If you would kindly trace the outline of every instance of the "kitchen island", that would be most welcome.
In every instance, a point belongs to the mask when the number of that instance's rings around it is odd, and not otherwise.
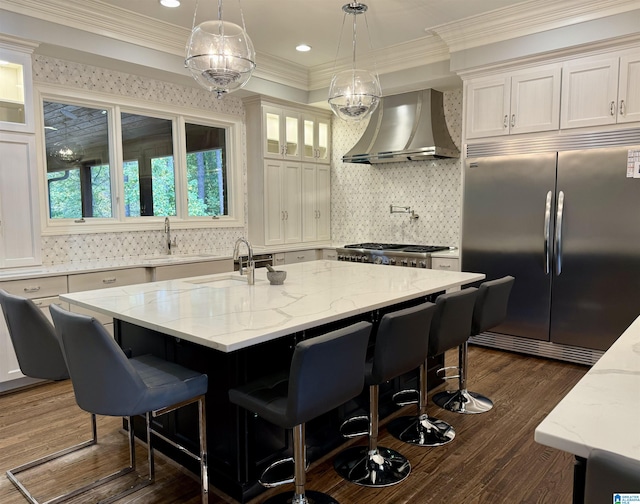
[[[283,285],[269,285],[264,268],[255,271],[255,285],[248,285],[245,277],[228,273],[67,294],[60,297],[70,303],[114,317],[116,340],[134,355],[150,353],[208,374],[207,417],[210,482],[240,502],[246,501],[261,491],[256,479],[267,465],[288,452],[291,443],[286,432],[229,403],[227,395],[228,389],[268,373],[287,369],[296,342],[360,320],[377,321],[382,313],[410,304],[422,302],[429,295],[458,289],[463,285],[484,279],[484,274],[391,267],[335,261],[313,261],[280,267],[288,273]],[[357,412],[366,412],[368,396],[364,391],[363,396],[309,423],[307,427],[308,456],[312,461],[340,444],[338,428],[343,419]],[[166,419],[161,427],[168,436],[176,437],[189,446],[197,443],[196,412],[185,408]],[[193,466],[191,459],[172,452],[159,441],[158,446],[187,467]],[[392,411],[390,401],[381,399],[383,415]],[[389,384],[389,395],[408,378],[404,381]]]
[[[574,504],[583,503],[587,460],[593,449],[600,449],[640,461],[640,348],[640,317],[638,317],[587,373],[535,429],[535,442],[573,454],[576,459],[574,474]]]

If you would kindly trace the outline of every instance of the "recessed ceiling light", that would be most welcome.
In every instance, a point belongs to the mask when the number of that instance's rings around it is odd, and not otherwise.
[[[180,0],[160,0],[160,4],[166,7],[174,8],[180,6]]]
[[[296,45],[296,50],[300,52],[307,52],[311,50],[311,46],[310,46],[306,44],[301,44],[297,46]]]

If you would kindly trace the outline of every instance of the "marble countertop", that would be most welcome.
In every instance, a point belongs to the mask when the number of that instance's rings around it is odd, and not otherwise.
[[[0,281],[18,280],[63,275],[85,273],[124,268],[147,267],[151,268],[171,265],[229,259],[232,257],[206,253],[194,253],[196,254],[172,255],[153,255],[137,257],[88,261],[80,261],[48,266],[38,266],[0,270]]]
[[[64,294],[60,298],[73,304],[151,329],[225,352],[229,352],[300,331],[436,292],[455,288],[484,278],[483,274],[409,268],[386,268],[375,265],[335,261],[312,261],[278,267],[288,273],[283,285],[271,286],[266,277],[266,268],[257,269],[255,273],[255,285],[247,285],[245,279],[236,272]]]
[[[602,449],[640,461],[640,318],[639,316],[588,372],[535,429],[535,442],[567,452],[586,459],[594,448]]]

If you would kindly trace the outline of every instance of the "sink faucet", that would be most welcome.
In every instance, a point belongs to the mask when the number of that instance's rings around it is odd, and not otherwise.
[[[239,254],[239,247],[242,242],[246,245],[248,252],[248,256],[247,265],[246,269],[247,281],[249,285],[254,285],[255,279],[255,264],[253,258],[253,253],[251,245],[249,241],[244,238],[238,238],[235,243],[234,249],[233,260],[239,260],[239,271],[240,275],[245,275],[245,272],[243,268],[242,260]]]
[[[164,226],[164,231],[166,238],[166,251],[168,255],[172,255],[172,247],[177,245],[175,237],[172,241],[171,237],[170,222],[168,217],[165,217]]]

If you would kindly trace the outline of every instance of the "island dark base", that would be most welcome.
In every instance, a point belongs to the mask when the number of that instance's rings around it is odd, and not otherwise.
[[[209,473],[210,483],[242,504],[265,490],[257,481],[263,470],[274,461],[291,454],[292,444],[290,433],[228,402],[228,389],[283,369],[288,370],[293,350],[297,342],[364,319],[377,321],[381,315],[377,312],[366,317],[359,317],[316,328],[230,353],[221,352],[119,320],[114,320],[116,341],[135,356],[149,353],[207,374],[209,382],[206,404]],[[336,409],[308,423],[306,429],[307,457],[312,462],[345,442],[338,431],[342,421],[354,415],[367,415],[369,396],[366,387],[360,396]],[[197,406],[193,405],[154,420],[155,427],[168,437],[198,452]],[[380,387],[380,419],[397,410],[391,396],[399,390],[417,387],[417,370],[400,377]],[[155,447],[198,475],[200,465],[160,439],[154,440]],[[428,381],[431,389],[443,382],[435,373],[443,364],[443,355],[429,361]],[[144,439],[145,433],[143,418],[138,418],[134,420],[135,433]]]

